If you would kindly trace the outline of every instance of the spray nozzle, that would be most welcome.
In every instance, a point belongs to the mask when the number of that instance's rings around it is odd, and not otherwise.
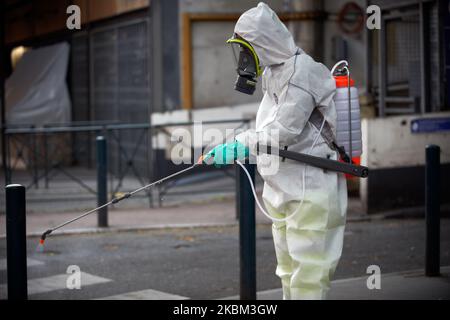
[[[51,229],[49,229],[46,231],[41,235],[37,249],[37,251],[42,252],[44,249],[44,245],[46,237],[51,234],[53,230]]]

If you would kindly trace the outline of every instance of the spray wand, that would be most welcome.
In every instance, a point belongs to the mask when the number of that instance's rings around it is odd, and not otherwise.
[[[131,197],[135,194],[147,189],[157,184],[159,184],[174,177],[191,170],[203,163],[203,154],[195,164],[189,167],[167,176],[159,180],[146,185],[139,188],[133,191],[126,193],[119,197],[115,198],[104,204],[100,206],[90,210],[76,217],[47,230],[41,235],[38,246],[37,250],[42,252],[43,251],[46,238],[54,231],[74,222],[87,216],[105,207],[107,207],[113,204],[116,204],[123,200]]]

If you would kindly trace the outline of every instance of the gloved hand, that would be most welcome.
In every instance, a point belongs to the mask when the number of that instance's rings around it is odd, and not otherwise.
[[[225,164],[233,164],[235,160],[243,160],[249,156],[249,149],[241,143],[237,141],[235,141],[232,143],[221,144],[215,147],[209,152],[208,152],[204,158],[205,163],[209,158],[213,157],[213,162],[211,163],[218,167]]]

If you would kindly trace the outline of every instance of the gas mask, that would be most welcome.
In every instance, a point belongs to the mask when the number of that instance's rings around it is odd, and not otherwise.
[[[231,45],[235,60],[237,69],[236,70],[238,74],[235,84],[235,90],[247,94],[252,95],[256,89],[257,77],[261,75],[262,72],[259,64],[259,60],[253,47],[247,42],[240,38],[234,37],[226,41]]]

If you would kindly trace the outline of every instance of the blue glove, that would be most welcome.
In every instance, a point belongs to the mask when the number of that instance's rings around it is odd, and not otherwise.
[[[233,164],[235,160],[243,160],[249,156],[249,149],[241,143],[236,141],[232,143],[221,144],[215,147],[205,156],[204,161],[205,161],[212,157],[214,161],[211,163],[218,167],[225,164]]]

